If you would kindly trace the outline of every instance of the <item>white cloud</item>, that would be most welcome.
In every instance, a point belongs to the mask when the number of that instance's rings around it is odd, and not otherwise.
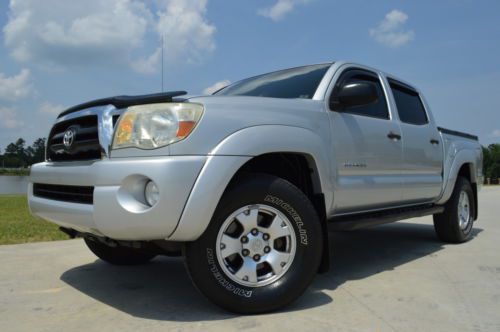
[[[203,90],[203,94],[208,95],[212,94],[213,93],[218,90],[222,89],[224,87],[228,86],[231,82],[228,80],[225,80],[217,82]]]
[[[49,102],[43,102],[40,106],[39,111],[46,114],[57,115],[61,113],[62,111],[66,109],[66,107],[58,104],[53,104]]]
[[[89,0],[82,2],[55,0],[11,0],[10,5],[9,19],[3,29],[6,46],[11,49],[11,54],[18,62],[35,62],[42,65],[58,67],[75,64],[84,64],[92,62],[112,63],[118,60],[123,61],[124,54],[128,55],[131,49],[140,46],[147,27],[148,20],[151,16],[149,11],[143,3],[133,0],[111,0],[107,1]]]
[[[161,61],[161,48],[158,48],[156,51],[149,56],[148,57],[140,58],[136,60],[131,62],[131,65],[134,70],[139,73],[144,74],[152,74],[158,71],[158,67]]]
[[[312,0],[277,0],[277,2],[272,6],[259,9],[257,13],[262,16],[272,19],[273,21],[277,21],[281,20],[289,13],[294,9],[297,4],[304,4]]]
[[[14,76],[7,77],[2,73],[0,71],[0,99],[12,101],[28,96],[32,91],[32,86],[30,82],[30,71],[27,69],[22,69],[20,73]]]
[[[5,43],[14,59],[23,63],[31,63],[50,68],[62,68],[74,65],[99,64],[117,64],[126,65],[141,73],[152,73],[157,69],[160,59],[157,47],[158,36],[165,36],[165,58],[173,62],[193,62],[199,60],[203,54],[215,50],[214,35],[216,27],[205,20],[207,0],[157,0],[158,10],[155,14],[147,5],[156,6],[150,3],[137,0],[95,0],[77,1],[55,0],[10,0],[8,21],[3,30]],[[156,44],[151,55],[137,59],[135,55],[148,44],[148,40]]]
[[[216,31],[216,27],[208,22],[205,17],[206,13],[207,0],[166,0],[163,7],[158,13],[158,21],[156,25],[156,31],[160,37],[164,37],[165,57],[166,61],[171,63],[183,60],[189,63],[198,63],[206,54],[215,50],[214,35]]]
[[[397,10],[393,10],[386,14],[385,18],[380,22],[378,26],[369,30],[370,36],[374,38],[378,42],[389,47],[396,48],[408,43],[413,39],[415,34],[413,30],[404,30],[403,26],[408,19],[408,15],[401,11]]]
[[[495,138],[500,138],[500,129],[496,129],[492,132],[491,136]]]
[[[17,113],[15,109],[7,107],[4,107],[0,106],[0,126],[9,129],[14,129],[19,128],[23,126],[23,122],[17,119]]]

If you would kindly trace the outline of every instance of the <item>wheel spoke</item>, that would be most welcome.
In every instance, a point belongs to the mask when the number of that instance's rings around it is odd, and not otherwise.
[[[256,208],[252,208],[248,210],[247,209],[246,213],[240,213],[240,214],[236,216],[236,218],[240,223],[244,229],[243,234],[247,234],[253,229],[258,227],[257,220],[258,222],[258,209]]]
[[[242,280],[250,282],[257,282],[257,263],[252,259],[248,257],[245,257],[244,260],[243,264],[240,268],[236,273],[235,276],[236,276]]]
[[[223,271],[227,277],[239,284],[251,287],[256,287],[270,284],[282,277],[291,266],[296,252],[297,240],[292,220],[275,208],[264,204],[247,204],[229,215],[219,229],[216,246],[217,258]],[[267,271],[259,277],[260,267]],[[276,238],[281,240],[275,242]]]
[[[227,234],[223,234],[222,237],[220,244],[221,253],[224,258],[226,258],[236,253],[240,252],[242,247],[239,239],[231,237]]]
[[[459,205],[461,208],[465,208],[468,203],[468,198],[466,193],[462,191],[460,195],[459,201]]]
[[[289,253],[281,252],[276,250],[272,250],[268,255],[266,260],[270,265],[273,271],[276,275],[280,274],[288,262],[290,258],[290,254]]]
[[[288,227],[281,217],[277,214],[272,221],[271,224],[267,230],[271,238],[272,239],[276,239],[290,234],[290,231]]]
[[[469,198],[468,194],[464,191],[461,191],[459,196],[458,207],[458,212],[459,224],[462,230],[467,228],[469,224],[470,220],[470,213]]]

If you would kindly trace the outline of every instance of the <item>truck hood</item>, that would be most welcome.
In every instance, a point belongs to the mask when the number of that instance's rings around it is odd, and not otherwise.
[[[304,128],[314,132],[328,132],[329,121],[327,113],[324,109],[324,101],[305,99],[283,99],[263,97],[231,96],[200,96],[188,98],[187,102],[199,103],[204,106],[204,113],[199,123],[191,135],[186,139],[171,145],[171,154],[207,154],[220,142],[227,137],[243,129],[256,126],[287,126]]]
[[[187,98],[187,101],[204,104],[208,110],[208,108],[220,109],[231,108],[236,112],[244,111],[248,109],[255,110],[260,109],[264,109],[268,112],[285,112],[289,114],[297,111],[301,112],[306,111],[316,111],[320,109],[322,102],[316,100],[306,99],[295,99],[275,98],[265,97],[243,96],[211,96],[195,96]]]
[[[188,93],[185,91],[168,91],[170,92],[165,92],[153,94],[130,96],[124,95],[105,98],[95,100],[83,103],[72,107],[64,111],[58,115],[58,118],[65,116],[65,115],[85,109],[98,106],[112,105],[119,109],[120,108],[125,108],[131,106],[145,104],[157,103],[166,102],[172,102],[174,97],[185,95]]]

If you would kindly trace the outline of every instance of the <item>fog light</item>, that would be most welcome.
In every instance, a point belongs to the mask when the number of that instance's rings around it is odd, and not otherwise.
[[[148,181],[145,187],[144,195],[147,202],[151,207],[155,205],[158,202],[159,198],[159,190],[157,186],[152,180]]]

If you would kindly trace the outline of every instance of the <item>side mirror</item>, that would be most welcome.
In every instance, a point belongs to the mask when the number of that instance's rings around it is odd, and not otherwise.
[[[367,82],[360,82],[356,83],[350,83],[343,86],[338,92],[334,98],[330,102],[331,108],[340,111],[348,108],[360,106],[367,105],[374,103],[378,100],[377,90],[374,84]]]

